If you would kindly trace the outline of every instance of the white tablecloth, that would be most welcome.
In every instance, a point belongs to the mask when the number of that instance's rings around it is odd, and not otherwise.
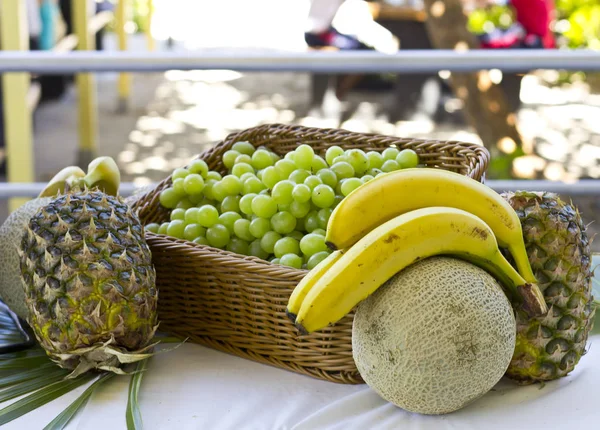
[[[583,357],[577,368],[568,377],[540,386],[517,386],[508,381],[502,381],[486,395],[462,410],[443,416],[424,416],[406,412],[384,401],[366,385],[342,385],[318,380],[240,358],[192,344],[186,344],[171,352],[160,354],[152,359],[143,380],[139,399],[145,429],[170,430],[254,429],[258,430],[383,429],[429,429],[544,430],[567,429],[571,430],[600,428],[600,335],[596,334],[589,339],[589,353]],[[115,377],[95,392],[83,411],[69,424],[68,429],[93,430],[118,430],[126,428],[125,415],[129,377]],[[7,425],[3,429],[36,430],[44,427],[86,387],[81,388]]]

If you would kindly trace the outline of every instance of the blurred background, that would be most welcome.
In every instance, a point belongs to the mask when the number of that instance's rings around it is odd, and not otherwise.
[[[418,138],[467,141],[485,145],[494,156],[487,179],[543,179],[566,182],[600,178],[600,74],[544,70],[509,73],[491,70],[460,77],[447,71],[425,74],[335,75],[304,73],[239,73],[231,70],[173,71],[162,73],[95,73],[94,91],[98,130],[93,139],[98,155],[111,155],[120,165],[123,181],[142,186],[164,179],[169,173],[232,132],[262,124],[278,122]],[[104,51],[169,51],[194,53],[197,49],[257,49],[295,51],[318,50],[376,50],[388,53],[401,49],[600,49],[600,0],[385,0],[373,1],[351,0],[125,0],[117,1],[88,0],[89,22],[96,18],[93,34],[93,49]],[[34,180],[44,182],[66,165],[77,164],[80,145],[77,87],[73,75],[31,75],[30,101],[33,132]],[[78,47],[69,37],[74,32],[72,0],[22,0],[27,6],[28,49],[66,51]],[[590,223],[600,211],[600,184],[595,195],[571,196]],[[0,180],[7,181],[3,114],[0,118]],[[4,220],[9,210],[3,201],[0,206],[0,218]],[[471,84],[480,91],[466,91]],[[0,2],[1,15],[7,0]],[[2,111],[10,109],[5,100]]]

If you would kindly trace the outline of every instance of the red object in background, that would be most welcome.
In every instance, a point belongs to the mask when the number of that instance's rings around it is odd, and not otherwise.
[[[528,35],[534,35],[541,38],[544,48],[548,49],[556,47],[556,43],[553,35],[550,29],[550,24],[554,16],[555,10],[555,5],[554,0],[511,0],[510,2],[516,13],[516,19],[524,28]]]

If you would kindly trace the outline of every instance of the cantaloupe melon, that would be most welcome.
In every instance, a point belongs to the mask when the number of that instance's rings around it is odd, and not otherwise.
[[[486,393],[501,379],[509,365],[515,347],[516,325],[513,310],[506,296],[494,278],[485,271],[463,260],[439,256],[421,260],[398,273],[358,306],[354,319],[352,335],[353,354],[356,365],[365,382],[384,399],[408,411],[424,414],[444,414],[458,410]]]
[[[33,199],[27,202],[12,212],[0,228],[0,297],[17,315],[26,320],[28,312],[25,302],[25,294],[21,278],[19,263],[18,248],[27,223],[39,208],[48,204],[53,199],[50,197]]]

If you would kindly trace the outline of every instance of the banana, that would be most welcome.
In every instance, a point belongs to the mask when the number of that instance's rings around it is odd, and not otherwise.
[[[510,205],[497,193],[486,185],[463,175],[445,170],[429,168],[413,168],[392,172],[379,176],[356,189],[340,202],[333,212],[328,222],[326,238],[329,247],[333,249],[344,249],[350,247],[371,230],[394,217],[416,209],[437,206],[451,207],[464,210],[481,218],[493,231],[499,246],[508,249],[515,261],[517,269],[528,283],[537,283],[528,259],[519,218]]]
[[[67,187],[80,180],[85,176],[85,172],[80,168],[76,166],[69,166],[62,169],[47,183],[46,187],[42,190],[38,196],[38,198],[47,197],[51,197],[64,192]]]
[[[309,291],[315,284],[342,256],[342,251],[336,250],[323,260],[308,273],[298,284],[294,289],[289,299],[287,308],[286,309],[286,314],[291,321],[295,323],[296,316],[304,299]]]
[[[314,332],[338,321],[395,274],[416,261],[435,255],[450,255],[467,260],[487,270],[502,283],[511,299],[522,302],[530,315],[543,315],[548,311],[541,292],[536,285],[528,284],[502,255],[498,248],[495,236],[489,226],[477,216],[459,209],[444,207],[430,207],[412,211],[398,216],[373,229],[349,249],[323,274],[306,294],[296,318],[296,327],[303,333]]]

